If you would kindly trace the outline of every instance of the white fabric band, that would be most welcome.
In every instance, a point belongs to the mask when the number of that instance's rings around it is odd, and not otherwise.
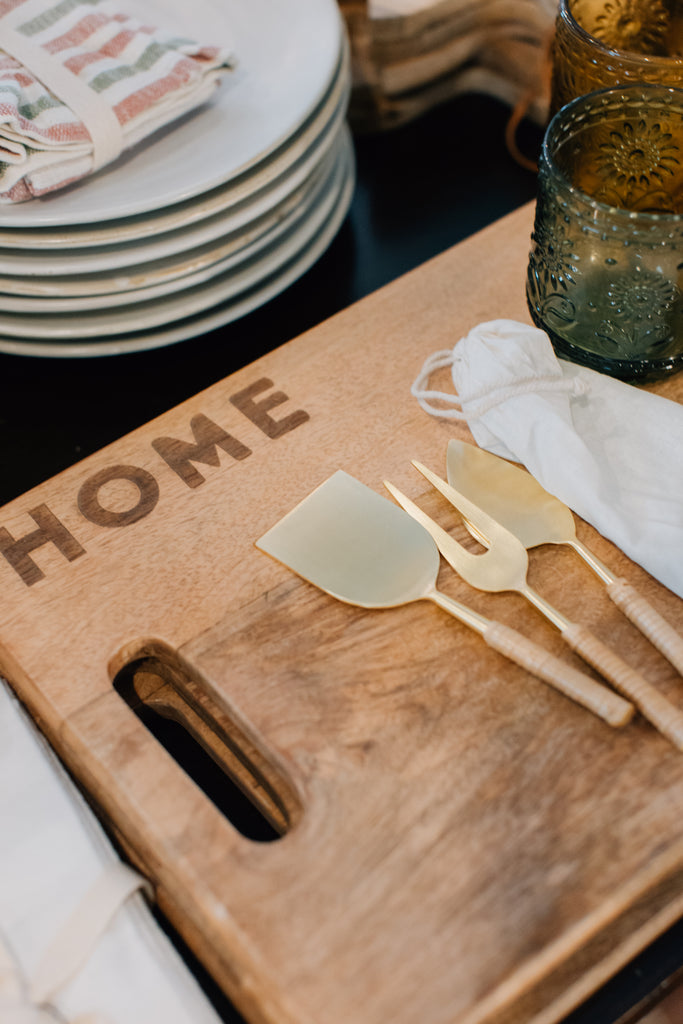
[[[0,48],[28,69],[45,87],[70,108],[83,123],[93,142],[93,171],[118,158],[123,148],[123,130],[114,112],[104,99],[75,74],[68,70],[60,60],[21,32],[19,28],[44,12],[44,0],[27,0],[0,19]]]

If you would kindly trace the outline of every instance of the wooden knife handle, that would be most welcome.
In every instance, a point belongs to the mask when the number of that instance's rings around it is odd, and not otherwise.
[[[625,578],[619,578],[607,585],[607,594],[613,602],[665,657],[677,670],[683,676],[683,638]]]
[[[633,705],[616,694],[611,690],[561,660],[517,631],[499,622],[491,621],[481,634],[488,646],[497,651],[549,684],[569,698],[596,714],[613,727],[623,726],[631,720],[635,710]]]
[[[563,637],[572,649],[609,681],[621,694],[634,703],[644,717],[679,749],[683,751],[683,714],[650,684],[644,677],[625,662],[618,655],[592,634],[588,627],[573,622],[562,631]]]

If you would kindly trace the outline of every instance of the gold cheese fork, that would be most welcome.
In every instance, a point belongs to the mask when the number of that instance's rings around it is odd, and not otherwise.
[[[384,484],[396,500],[430,532],[444,558],[465,581],[478,589],[491,592],[515,591],[521,594],[558,629],[569,646],[639,709],[642,715],[646,718],[679,749],[683,749],[683,714],[652,686],[635,670],[581,624],[572,622],[527,584],[528,555],[520,540],[421,463],[413,461],[414,465],[475,528],[489,549],[482,554],[474,554],[468,551],[388,482]]]

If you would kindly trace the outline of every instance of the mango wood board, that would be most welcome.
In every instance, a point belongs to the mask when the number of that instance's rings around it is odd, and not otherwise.
[[[415,457],[443,475],[448,438],[472,439],[466,426],[429,417],[410,396],[410,387],[428,354],[451,346],[476,323],[503,316],[528,321],[523,286],[533,210],[528,205],[1,509],[0,668],[156,889],[160,905],[250,1023],[274,1024],[554,1024],[683,913],[683,756],[640,718],[616,731],[484,646],[480,638],[427,601],[381,612],[363,610],[334,601],[255,548],[254,541],[334,470],[344,469],[382,494],[385,477],[452,526],[447,510],[409,463]],[[530,553],[530,581],[545,597],[614,646],[657,687],[683,708],[683,683],[672,668],[608,600],[600,583],[569,549],[544,547]],[[283,836],[269,844],[244,838],[222,815],[145,728],[112,683],[130,665],[138,700],[182,720],[248,790]],[[514,626],[578,668],[583,667],[551,626],[517,595],[475,593],[442,565],[439,588],[482,612]],[[681,601],[580,520],[577,533],[616,573],[624,574],[670,621],[681,624]],[[675,400],[683,395],[681,378],[653,386]]]

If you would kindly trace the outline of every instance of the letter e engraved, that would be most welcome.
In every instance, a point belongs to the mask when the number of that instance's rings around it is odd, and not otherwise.
[[[32,509],[28,513],[37,525],[37,529],[18,539],[14,538],[5,527],[0,528],[0,551],[26,585],[30,586],[44,578],[44,573],[30,557],[30,552],[48,543],[53,543],[68,561],[72,561],[84,554],[85,550],[69,531],[57,518],[44,503]]]
[[[303,410],[297,410],[280,420],[273,419],[268,413],[270,409],[289,400],[287,395],[280,391],[275,392],[258,402],[253,401],[253,396],[274,386],[271,380],[263,377],[247,388],[230,397],[230,402],[237,408],[270,438],[275,439],[292,430],[310,419],[309,414]]]
[[[121,527],[129,525],[143,518],[151,512],[157,504],[159,496],[159,487],[154,477],[147,471],[139,467],[123,465],[116,465],[99,471],[85,481],[78,494],[78,507],[84,517],[96,525],[106,527]],[[118,479],[127,480],[134,484],[138,491],[138,498],[135,504],[123,511],[116,511],[103,507],[99,499],[99,491],[105,484]]]
[[[204,482],[204,477],[191,463],[200,462],[209,466],[217,467],[220,461],[217,446],[237,460],[242,460],[251,454],[251,450],[203,414],[199,414],[193,417],[190,424],[194,439],[194,443],[183,441],[170,437],[157,438],[152,443],[152,447],[189,488],[196,488]]]

